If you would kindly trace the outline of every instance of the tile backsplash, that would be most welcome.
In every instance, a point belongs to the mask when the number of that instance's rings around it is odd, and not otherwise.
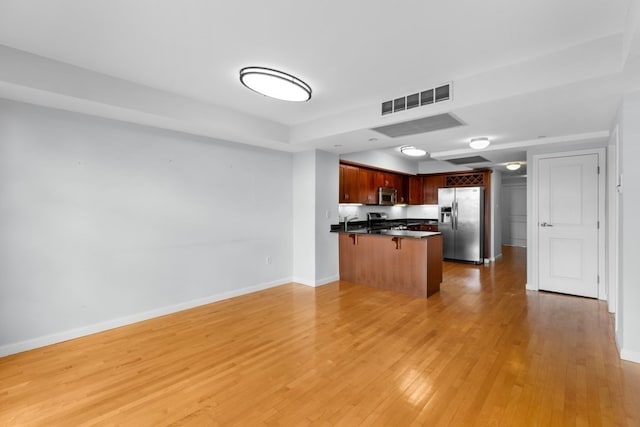
[[[362,206],[340,204],[338,209],[339,221],[343,221],[345,216],[356,216],[361,220],[366,220],[368,212],[382,212],[387,213],[389,219],[420,218],[429,219],[437,219],[438,213],[438,205],[422,205],[400,206],[378,206],[360,205]]]

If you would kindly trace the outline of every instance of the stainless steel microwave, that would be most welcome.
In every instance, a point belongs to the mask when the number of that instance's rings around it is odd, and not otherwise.
[[[378,205],[395,205],[397,202],[397,190],[393,188],[388,188],[380,187],[378,190]]]

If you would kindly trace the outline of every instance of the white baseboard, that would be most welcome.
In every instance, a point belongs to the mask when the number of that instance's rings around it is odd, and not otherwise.
[[[620,358],[624,360],[636,363],[640,363],[640,352],[636,351],[630,351],[623,348],[623,349],[620,350]]]
[[[155,309],[148,311],[114,319],[69,330],[38,337],[23,341],[0,346],[0,357],[6,356],[65,341],[123,326],[196,307],[278,286],[292,282],[290,277],[277,280],[209,296]]]
[[[294,277],[293,276],[292,282],[306,286],[313,287],[315,287],[315,280],[310,278]]]
[[[337,273],[336,275],[317,280],[316,281],[315,285],[316,287],[325,285],[339,280],[339,276]]]
[[[339,280],[339,275],[335,275],[328,277],[324,278],[315,280],[310,278],[299,278],[294,277],[292,281],[296,283],[311,287],[317,287],[331,283]]]

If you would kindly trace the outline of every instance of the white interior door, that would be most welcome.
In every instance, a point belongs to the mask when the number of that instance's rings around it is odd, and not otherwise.
[[[538,227],[539,251],[539,289],[594,298],[598,297],[598,154],[593,154],[580,155],[540,159],[538,184],[539,196]]]

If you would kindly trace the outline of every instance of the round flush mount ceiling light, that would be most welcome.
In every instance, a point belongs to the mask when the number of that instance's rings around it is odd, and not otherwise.
[[[413,146],[404,146],[400,148],[400,150],[403,154],[414,157],[417,157],[426,155],[428,153],[424,150],[420,149]]]
[[[489,146],[490,142],[488,138],[484,137],[480,138],[477,138],[471,139],[469,146],[474,149],[483,149]]]
[[[521,165],[520,163],[509,163],[505,165],[508,170],[514,171],[520,169]]]
[[[281,100],[288,101],[301,102],[308,101],[311,97],[312,91],[310,86],[301,80],[291,75],[277,70],[260,67],[246,67],[240,70],[240,80],[243,85],[252,90],[263,95]]]

